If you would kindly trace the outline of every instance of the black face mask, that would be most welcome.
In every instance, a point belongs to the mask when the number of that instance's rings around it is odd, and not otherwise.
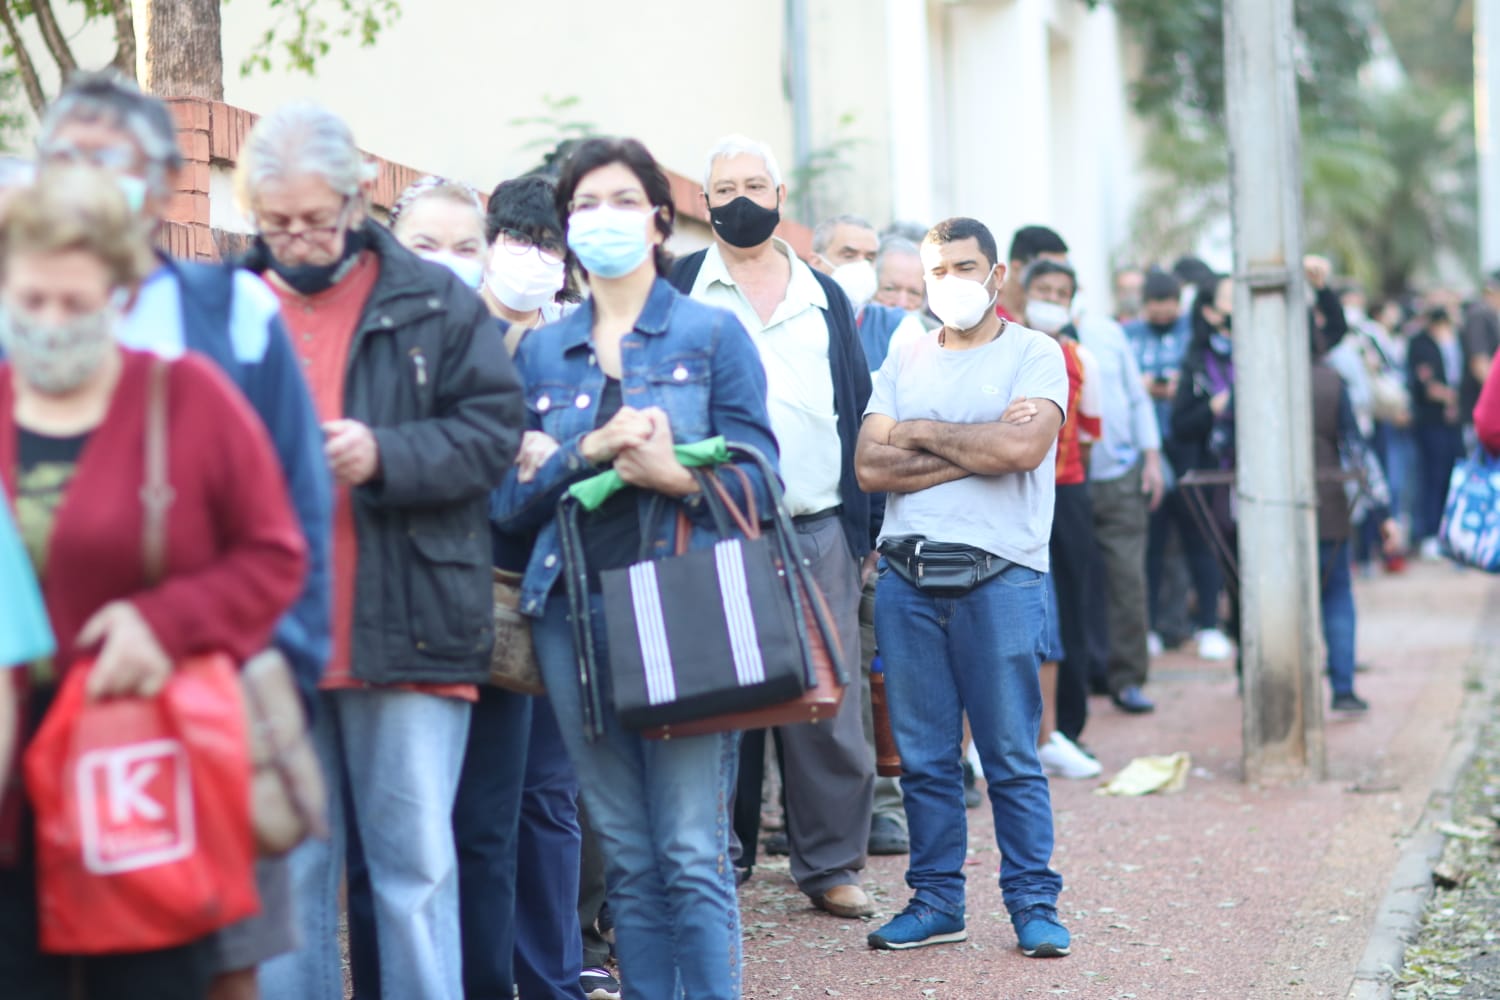
[[[1221,326],[1222,331],[1226,333],[1232,332],[1232,314],[1224,314]]]
[[[318,265],[311,264],[287,265],[282,263],[264,246],[268,268],[289,287],[303,296],[310,296],[326,290],[346,276],[360,253],[365,249],[367,241],[361,229],[351,229],[344,232],[344,250],[340,258],[330,264]]]
[[[710,215],[714,230],[727,244],[744,249],[760,246],[769,239],[780,221],[779,200],[777,209],[766,209],[743,195],[724,205],[711,208]]]

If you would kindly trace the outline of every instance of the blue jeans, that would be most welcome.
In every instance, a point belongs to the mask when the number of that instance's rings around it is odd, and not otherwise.
[[[1333,694],[1340,695],[1353,693],[1355,666],[1356,610],[1353,595],[1349,545],[1347,541],[1319,543],[1323,630],[1328,659],[1328,668]]]
[[[344,832],[349,821],[339,789],[346,779],[373,892],[382,997],[404,1000],[448,1000],[462,995],[457,860],[449,817],[454,804],[470,718],[470,704],[460,700],[391,689],[363,689],[320,693],[313,737],[330,784],[329,841],[309,840],[289,855],[303,948],[262,965],[259,978],[262,995],[303,1000],[342,1000],[344,993],[339,944],[339,888],[344,872]]]
[[[615,921],[617,955],[631,994],[646,1000],[738,1000],[741,994],[742,963],[737,892],[729,851],[731,784],[738,740],[730,733],[654,742],[622,727],[612,710],[607,648],[601,598],[592,597],[592,627],[602,673],[604,734],[593,744],[584,739],[580,688],[567,599],[554,592],[532,630],[538,660],[567,750],[577,772],[581,794],[604,851],[609,902]]]
[[[881,563],[876,595],[876,633],[884,662],[891,723],[903,766],[901,779],[911,847],[907,881],[918,901],[954,916],[964,914],[967,828],[960,760],[964,712],[968,715],[992,804],[997,845],[1002,855],[1000,882],[1008,912],[1013,916],[1036,904],[1054,905],[1063,881],[1049,866],[1054,842],[1049,789],[1036,753],[1042,706],[1038,674],[1046,589],[1043,574],[1015,564],[993,580],[959,597],[935,597],[921,592]]]
[[[580,861],[582,837],[578,811],[578,781],[548,697],[534,699],[529,747],[526,753],[525,786],[521,805],[515,920],[515,981],[524,1000],[582,1000],[580,981],[583,965],[583,946],[579,912]]]

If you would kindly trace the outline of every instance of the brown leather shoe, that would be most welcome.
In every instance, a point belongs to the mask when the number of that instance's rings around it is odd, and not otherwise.
[[[855,919],[873,915],[875,911],[874,903],[858,884],[845,884],[834,887],[822,894],[812,897],[815,906],[837,917]]]

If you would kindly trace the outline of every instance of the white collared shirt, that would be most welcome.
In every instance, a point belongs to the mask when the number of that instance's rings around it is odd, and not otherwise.
[[[799,516],[825,511],[841,503],[842,448],[838,432],[829,350],[830,335],[826,315],[828,298],[808,265],[799,260],[784,241],[773,237],[773,246],[788,258],[792,274],[783,300],[765,324],[729,272],[717,245],[710,246],[692,291],[692,298],[731,311],[740,320],[758,348],[767,377],[769,418],[780,449],[780,466],[790,515]]]

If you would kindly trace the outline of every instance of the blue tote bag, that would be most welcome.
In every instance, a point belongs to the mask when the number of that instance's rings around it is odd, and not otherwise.
[[[1481,448],[1470,457],[1457,463],[1453,472],[1439,532],[1439,540],[1443,553],[1455,562],[1491,573],[1500,573],[1500,458],[1492,457]]]
[[[10,504],[0,490],[0,667],[20,665],[55,653],[55,643],[33,568],[12,518]]]

